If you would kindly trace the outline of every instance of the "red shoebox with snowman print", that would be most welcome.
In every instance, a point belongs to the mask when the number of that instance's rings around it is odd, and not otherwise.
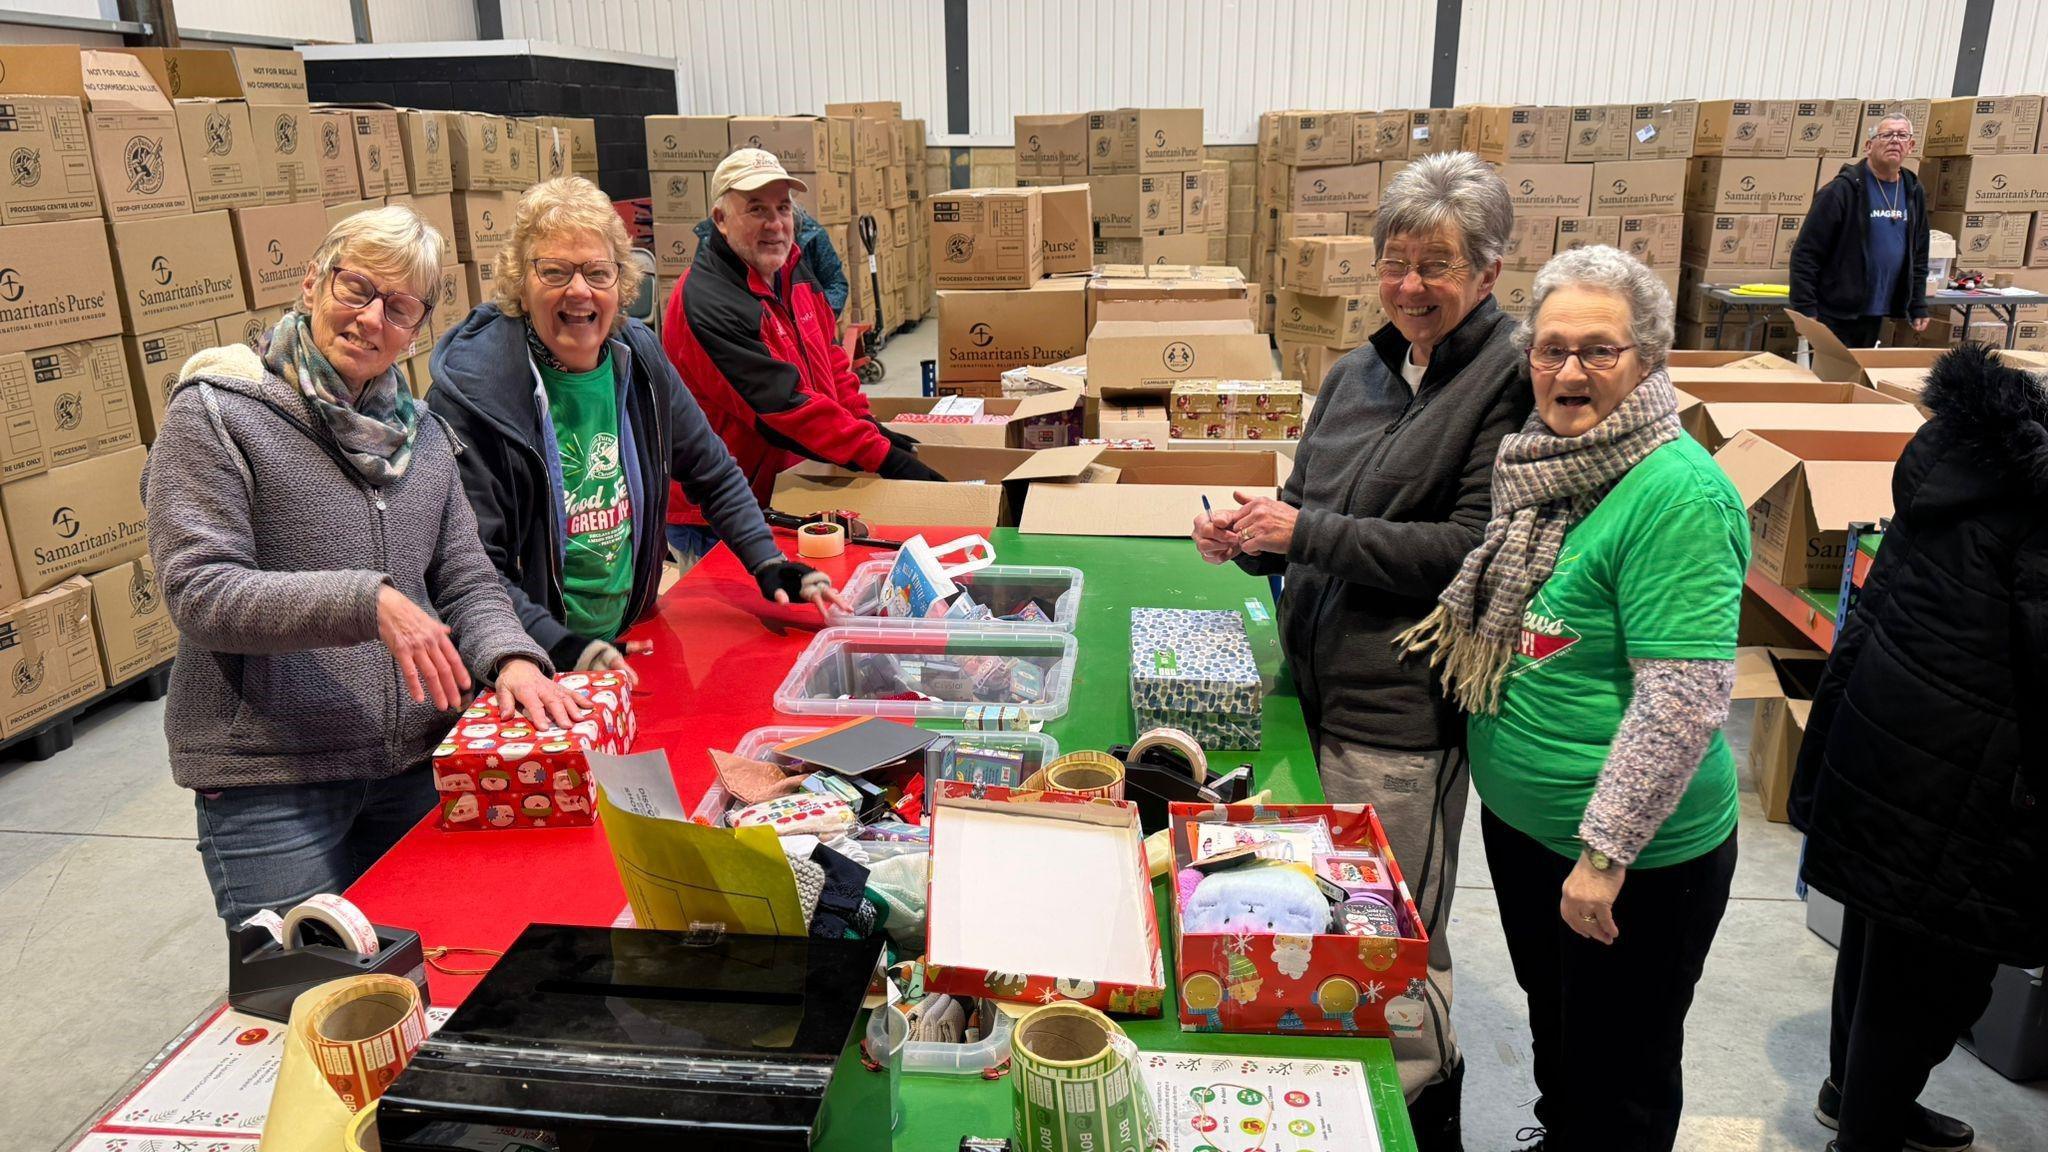
[[[1429,939],[1372,805],[1209,805],[1178,803],[1170,805],[1170,832],[1176,861],[1172,905],[1181,1030],[1284,1034],[1327,1034],[1387,1037],[1418,1036],[1431,1009],[1427,983]],[[1264,857],[1292,860],[1309,854],[1308,842],[1327,836],[1329,852],[1357,857],[1368,854],[1384,862],[1394,915],[1364,934],[1320,933],[1300,935],[1186,931],[1183,909],[1199,876],[1194,861],[1249,847]]]
[[[629,686],[622,676],[607,671],[558,674],[556,683],[582,697],[591,712],[570,728],[537,728],[522,715],[500,720],[496,692],[482,693],[435,750],[431,763],[439,800],[439,828],[453,830],[590,826],[594,819],[594,788],[584,755],[589,751],[617,754],[629,751],[638,731]]]

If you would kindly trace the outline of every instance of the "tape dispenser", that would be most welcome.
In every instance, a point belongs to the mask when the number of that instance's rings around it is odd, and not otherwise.
[[[287,1023],[294,1000],[310,987],[345,977],[376,973],[405,978],[417,986],[424,1001],[428,994],[423,947],[418,932],[373,924],[353,904],[338,895],[320,894],[301,902],[282,916],[268,910],[256,913],[230,932],[229,1002],[236,1010]]]
[[[1126,768],[1124,798],[1138,805],[1142,830],[1148,835],[1168,827],[1168,805],[1176,802],[1218,804],[1239,803],[1251,792],[1252,767],[1243,764],[1223,775],[1211,775],[1205,754],[1195,738],[1176,728],[1156,728],[1141,734],[1132,745],[1110,747],[1109,754],[1124,761]]]

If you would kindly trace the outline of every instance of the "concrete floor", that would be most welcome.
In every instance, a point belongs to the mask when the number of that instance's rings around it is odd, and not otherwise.
[[[8,1024],[0,1066],[0,1147],[27,1150],[54,1148],[155,1051],[225,990],[221,934],[196,854],[191,801],[168,777],[161,702],[112,704],[83,719],[74,748],[40,764],[0,761],[0,1018]],[[1834,951],[1804,928],[1804,907],[1791,893],[1800,839],[1789,828],[1762,820],[1753,792],[1745,792],[1736,887],[1689,1020],[1687,1114],[1678,1147],[1689,1152],[1789,1152],[1823,1149],[1826,1135],[1809,1113],[1825,1065],[1828,994]],[[1473,803],[1451,933],[1458,965],[1455,1019],[1467,1057],[1466,1130],[1472,1152],[1514,1147],[1533,1095],[1523,1003],[1509,969]],[[2048,1152],[2048,1085],[2015,1086],[1961,1050],[1937,1070],[1924,1101],[1976,1123],[1985,1152]],[[882,394],[916,394],[918,360],[932,356],[935,324],[929,322],[890,343]],[[1740,744],[1747,737],[1747,708],[1740,705],[1729,735]]]

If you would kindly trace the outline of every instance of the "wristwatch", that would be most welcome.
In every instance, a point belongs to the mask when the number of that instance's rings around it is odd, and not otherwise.
[[[1586,857],[1589,864],[1597,871],[1606,871],[1610,869],[1613,862],[1609,856],[1604,853],[1589,847],[1586,851]]]

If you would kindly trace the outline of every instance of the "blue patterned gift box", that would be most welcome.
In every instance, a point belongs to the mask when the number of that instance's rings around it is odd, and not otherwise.
[[[1131,697],[1139,731],[1168,726],[1186,731],[1207,749],[1258,749],[1261,743],[1262,682],[1242,618],[1237,612],[1147,608],[1132,609]]]

